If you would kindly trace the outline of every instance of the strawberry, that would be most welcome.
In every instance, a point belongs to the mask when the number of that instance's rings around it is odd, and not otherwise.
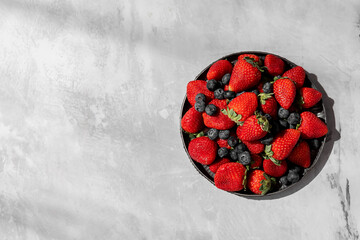
[[[250,164],[250,169],[256,169],[260,168],[263,162],[263,158],[257,154],[251,154],[251,158],[252,160]]]
[[[260,114],[257,113],[246,119],[243,125],[239,131],[238,136],[239,139],[249,141],[253,141],[258,140],[264,137],[269,131],[270,133],[270,125],[266,117],[260,115]]]
[[[220,60],[212,64],[212,65],[209,69],[207,75],[207,79],[210,80],[210,79],[221,80],[224,75],[232,72],[233,66],[229,61],[225,60]]]
[[[217,171],[214,178],[214,182],[216,187],[223,190],[228,191],[239,191],[243,189],[245,185],[243,185],[246,169],[243,165],[237,162],[229,162],[231,163],[226,163],[220,166]]]
[[[295,164],[304,168],[308,168],[310,166],[311,162],[311,157],[310,148],[307,142],[305,141],[301,141],[292,151],[288,158],[289,161]]]
[[[191,105],[194,106],[195,102],[195,98],[198,93],[203,93],[206,97],[206,102],[208,102],[214,99],[214,93],[207,89],[206,84],[207,84],[206,81],[200,80],[193,80],[195,81],[190,81],[187,85],[187,98]]]
[[[220,159],[216,161],[215,161],[209,165],[209,170],[214,173],[216,173],[219,167],[224,164],[227,163],[228,163],[231,161],[227,158],[224,158]]]
[[[288,157],[298,141],[300,137],[300,131],[299,131],[295,129],[284,129],[276,135],[272,144],[273,145],[267,145],[265,149],[265,153],[275,164],[280,165],[280,161],[281,161]]]
[[[229,91],[229,85],[225,85],[224,87],[224,91]]]
[[[233,99],[228,105],[226,109],[222,110],[222,112],[235,122],[239,124],[244,121],[250,116],[253,115],[258,106],[258,103],[256,94],[252,92],[246,92],[242,94]]]
[[[251,54],[242,54],[238,56],[238,60],[242,60],[246,57],[251,58],[256,62],[260,63],[260,59],[257,55]]]
[[[258,154],[264,151],[265,146],[258,140],[252,141],[247,141],[243,140],[242,142],[244,143],[250,152],[250,153],[254,154]]]
[[[258,63],[254,61],[250,58],[246,58],[242,60],[238,60],[233,69],[230,80],[229,85],[229,89],[232,91],[236,92],[240,92],[256,86],[260,81],[261,79],[261,71],[258,69],[262,69],[258,66]]]
[[[216,158],[217,154],[217,150],[218,148],[216,142],[215,142],[211,140],[207,137],[203,136],[204,137],[199,137],[194,139],[190,141],[188,148],[188,151],[190,156],[194,161],[207,165],[213,163]]]
[[[203,113],[204,124],[209,128],[215,128],[219,130],[226,130],[231,128],[236,124],[232,120],[222,113],[222,109],[226,108],[227,104],[225,99],[221,100],[217,99],[213,99],[209,104],[213,104],[214,105],[218,108],[216,113],[215,114],[211,116],[204,112]]]
[[[264,63],[265,67],[267,67],[268,73],[273,76],[281,75],[284,71],[285,64],[283,60],[276,56],[271,54],[267,54],[269,55],[266,55]]]
[[[305,79],[306,73],[305,75],[305,71],[301,66],[297,66],[285,72],[282,76],[282,77],[291,79],[296,84],[296,88],[299,89],[303,86]]]
[[[277,112],[278,110],[277,103],[274,97],[267,93],[261,93],[257,96],[259,96],[260,102],[260,108],[265,114],[269,114],[272,118],[276,119],[277,117]]]
[[[304,139],[309,139],[318,138],[324,136],[328,133],[328,129],[325,123],[321,120],[314,114],[308,111],[307,111],[300,113],[301,121],[301,122],[298,128],[298,129],[301,133],[301,137]]]
[[[308,108],[312,107],[320,101],[322,97],[322,94],[318,91],[312,88],[304,87],[300,89],[301,103],[303,108]]]
[[[263,164],[263,168],[266,174],[267,174],[273,177],[280,177],[284,175],[287,170],[287,162],[285,161],[281,161],[280,166],[279,166],[275,164],[269,159],[264,159]]]
[[[191,107],[185,114],[182,119],[181,121],[181,125],[184,131],[188,132],[189,133],[197,133],[201,131],[204,127],[202,113],[196,111],[194,107]]]
[[[275,98],[282,108],[289,109],[292,104],[294,101],[296,94],[296,89],[295,85],[290,79],[284,78],[280,78],[275,81],[273,85],[273,89],[275,97]]]
[[[260,195],[264,195],[271,190],[273,182],[270,178],[264,171],[260,170],[254,170],[250,172],[247,178],[247,188],[254,193]]]

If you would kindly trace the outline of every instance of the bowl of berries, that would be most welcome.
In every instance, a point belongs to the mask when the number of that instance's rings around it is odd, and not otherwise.
[[[239,196],[258,199],[267,196],[275,196],[288,191],[301,183],[305,177],[316,166],[325,144],[328,131],[325,109],[321,93],[303,68],[280,56],[271,53],[250,51],[234,53],[223,57],[212,63],[199,73],[195,79],[187,83],[186,92],[181,109],[180,124],[180,132],[184,148],[191,162],[197,171],[217,188]]]

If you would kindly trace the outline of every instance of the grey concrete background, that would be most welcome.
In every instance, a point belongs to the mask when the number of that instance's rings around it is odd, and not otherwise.
[[[359,125],[360,109],[357,100],[360,88],[360,2],[355,0],[345,1],[187,1],[90,1],[0,0],[0,239],[12,240],[131,239],[359,239],[360,222],[359,151]],[[336,127],[342,138],[336,142],[326,164],[317,177],[301,190],[287,197],[268,201],[256,201],[237,197],[215,188],[197,173],[190,163],[183,149],[179,133],[179,113],[187,82],[191,80],[211,62],[227,54],[245,50],[255,50],[272,52],[291,60],[317,76],[319,82],[334,101]]]

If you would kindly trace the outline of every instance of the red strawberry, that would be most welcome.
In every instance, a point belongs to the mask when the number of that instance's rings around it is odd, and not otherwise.
[[[277,117],[277,112],[278,110],[277,103],[274,97],[271,96],[271,94],[261,93],[258,95],[260,99],[260,108],[264,113],[269,114],[272,118],[276,119]]]
[[[244,187],[243,183],[246,170],[246,169],[242,164],[235,162],[229,162],[231,163],[226,163],[220,166],[217,171],[214,178],[215,186],[220,189],[227,191],[239,191],[243,189]]]
[[[214,115],[210,116],[204,112],[203,113],[204,124],[209,128],[215,128],[219,130],[224,130],[232,128],[235,124],[232,120],[222,113],[222,109],[226,108],[227,104],[226,100],[225,99],[221,100],[217,99],[213,99],[209,104],[211,104],[215,105],[218,109],[217,111]]]
[[[256,115],[252,115],[252,116],[246,119],[238,134],[239,139],[249,141],[253,141],[258,140],[264,137],[269,131],[270,133],[270,126],[268,121],[265,116],[260,116],[262,115],[256,113]]]
[[[207,75],[207,79],[211,80],[209,79],[221,80],[224,75],[232,72],[233,66],[229,61],[225,60],[220,60],[216,62],[209,68]]]
[[[321,120],[314,114],[310,112],[306,111],[300,114],[301,120],[300,127],[299,125],[298,129],[301,133],[301,137],[304,139],[309,139],[318,138],[324,136],[328,133],[328,129],[325,123]]]
[[[185,114],[182,119],[181,121],[181,125],[184,131],[188,132],[189,133],[197,133],[201,131],[204,127],[202,113],[196,111],[194,107],[191,107]]]
[[[253,115],[258,106],[258,103],[256,94],[252,92],[246,92],[234,98],[228,105],[227,108],[222,111],[224,114],[237,123],[245,121],[249,116]]]
[[[258,64],[250,59],[245,59],[247,60],[238,60],[233,69],[230,80],[229,85],[229,89],[232,91],[236,92],[240,92],[256,86],[260,81],[261,77],[261,72],[259,69]]]
[[[260,168],[263,162],[263,158],[257,154],[251,154],[252,161],[251,162],[250,167],[251,169],[255,169]]]
[[[194,139],[190,141],[188,148],[188,151],[190,156],[194,161],[207,165],[213,163],[216,158],[217,154],[217,150],[218,148],[216,142],[215,142],[211,140],[207,137],[203,136],[204,137],[199,137]]]
[[[302,88],[301,88],[299,92],[300,92],[302,107],[305,108],[309,108],[313,106],[318,103],[321,99],[322,98],[322,94],[318,91],[312,88],[304,87]]]
[[[250,152],[250,153],[254,154],[258,154],[264,151],[265,146],[258,140],[252,141],[247,141],[243,140],[242,142],[244,143]]]
[[[229,85],[225,85],[224,87],[224,91],[229,91]]]
[[[276,135],[272,144],[273,145],[268,145],[265,150],[265,152],[269,157],[272,160],[277,161],[275,160],[281,161],[288,157],[298,141],[300,137],[300,133],[298,130],[294,129],[284,129]]]
[[[274,82],[273,87],[275,98],[282,108],[289,109],[292,104],[294,101],[296,94],[296,89],[295,85],[290,79],[284,78],[280,78]]]
[[[263,168],[266,174],[267,174],[274,177],[280,177],[284,175],[287,170],[287,162],[285,161],[281,161],[280,166],[279,166],[275,164],[269,159],[264,159],[263,164]]]
[[[254,170],[250,172],[247,178],[247,188],[254,193],[260,195],[264,195],[271,190],[272,186],[272,181],[270,178],[264,171],[260,170]]]
[[[242,60],[246,57],[254,59],[255,62],[260,62],[260,58],[256,55],[252,54],[243,54],[238,56],[238,60]]]
[[[296,83],[296,88],[299,89],[303,86],[305,79],[305,77],[306,75],[304,70],[301,66],[297,66],[285,72],[282,76],[283,77],[289,78]]]
[[[284,72],[284,68],[285,64],[283,60],[276,56],[271,54],[267,54],[265,58],[264,64],[267,68],[269,74],[273,76],[281,75]]]
[[[209,170],[214,173],[216,173],[219,167],[224,164],[227,163],[228,163],[231,161],[227,158],[223,158],[221,159],[220,159],[214,162],[209,165]]]
[[[293,163],[304,168],[308,168],[310,166],[311,162],[311,157],[310,148],[307,142],[305,141],[301,141],[293,150],[290,155],[289,154],[288,160]]]
[[[200,80],[193,80],[195,81],[190,81],[187,85],[187,98],[191,105],[194,106],[195,102],[195,98],[198,93],[203,93],[206,97],[206,102],[208,102],[214,99],[214,93],[207,89],[206,84],[207,84],[206,81]]]

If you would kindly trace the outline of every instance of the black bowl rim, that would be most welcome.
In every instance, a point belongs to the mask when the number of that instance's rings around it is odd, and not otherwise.
[[[247,194],[239,192],[235,192],[225,191],[235,195],[251,199],[260,199],[272,197],[276,197],[285,193],[286,192],[290,192],[297,186],[302,183],[304,177],[314,171],[315,168],[323,150],[325,143],[327,142],[328,134],[323,137],[324,138],[316,156],[310,167],[306,169],[306,171],[298,182],[290,185],[287,188],[279,190],[275,192],[271,192],[264,195],[250,194],[252,193]],[[299,65],[296,64],[283,57],[276,54],[267,52],[259,51],[239,51],[241,52],[232,53],[224,56],[212,62],[197,75],[194,80],[206,80],[204,79],[199,79],[202,74],[203,74],[217,61],[238,55],[244,54],[267,55],[269,54],[274,55],[280,58],[284,61],[289,65],[294,67]],[[191,163],[201,176],[202,176],[206,179],[213,185],[215,186],[214,181],[202,172],[198,167],[195,162],[191,157],[188,151],[186,143],[184,137],[184,132],[181,126],[181,120],[184,114],[184,107],[188,102],[186,92],[181,106],[180,117],[180,134],[182,139],[183,147],[189,158]],[[306,75],[306,79],[308,79],[312,85],[311,87],[318,90],[313,82],[310,77],[308,72],[304,68]],[[322,111],[324,116],[323,118],[326,124],[327,123],[325,106],[322,100]]]

